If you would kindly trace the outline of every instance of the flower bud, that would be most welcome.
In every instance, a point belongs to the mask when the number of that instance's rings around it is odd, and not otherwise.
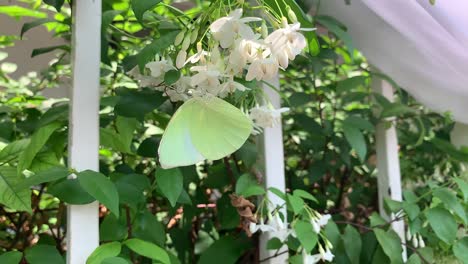
[[[176,61],[176,66],[178,69],[182,68],[185,64],[185,63],[187,56],[187,52],[184,50],[180,50],[177,56]]]
[[[296,23],[297,22],[297,18],[296,14],[292,10],[289,5],[286,7],[288,15],[289,18],[292,23]]]
[[[187,50],[190,45],[190,36],[191,38],[190,34],[187,34],[184,39],[182,43],[182,50]]]
[[[185,33],[186,31],[184,30],[179,33],[178,34],[175,39],[174,44],[176,46],[180,45],[182,42],[184,38]]]
[[[193,30],[190,36],[190,42],[191,44],[195,43],[195,42],[197,39],[199,31],[198,29],[194,29],[194,32]]]
[[[238,0],[238,2],[237,0],[238,4],[243,5],[244,4],[244,0]]]
[[[415,248],[418,248],[418,240],[416,234],[414,237],[413,235],[412,243]]]
[[[288,26],[288,21],[286,17],[282,17],[281,19],[282,27],[285,28]]]
[[[419,246],[420,248],[424,248],[426,246],[424,241],[421,235],[419,235],[419,240],[418,238]]]
[[[261,26],[261,34],[263,38],[266,38],[268,35],[268,30],[267,26],[265,22],[263,22]]]

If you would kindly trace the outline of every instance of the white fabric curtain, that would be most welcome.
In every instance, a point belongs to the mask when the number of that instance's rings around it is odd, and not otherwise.
[[[434,110],[440,112],[451,111],[457,121],[468,124],[468,0],[437,0],[435,5],[431,5],[428,0],[351,0],[349,5],[343,0],[321,0],[318,10],[319,14],[330,15],[338,19],[346,25],[356,47],[368,58],[369,62],[393,79],[419,101]]]

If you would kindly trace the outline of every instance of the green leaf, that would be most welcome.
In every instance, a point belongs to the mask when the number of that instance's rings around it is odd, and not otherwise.
[[[40,55],[54,51],[59,49],[65,51],[70,52],[70,46],[66,45],[54,45],[56,46],[52,46],[46,47],[33,49],[31,56],[32,58],[37,56]]]
[[[403,209],[411,221],[415,220],[418,216],[420,212],[420,209],[416,203],[411,203],[404,201],[403,204]]]
[[[124,144],[130,149],[130,146],[132,142],[134,133],[138,126],[140,124],[138,120],[134,118],[130,118],[119,116],[116,119],[116,125],[117,131],[122,139]]]
[[[58,11],[56,12],[60,12],[65,0],[43,0],[44,3],[51,6],[56,7],[54,8]]]
[[[259,185],[257,181],[251,174],[247,173],[241,175],[237,181],[236,184],[236,193],[245,197],[248,197],[257,195],[261,195],[265,194],[265,189],[261,186]]]
[[[88,204],[96,200],[92,196],[83,189],[77,179],[66,179],[50,186],[48,186],[48,192],[62,201],[69,204],[78,205]]]
[[[19,190],[44,183],[53,181],[65,178],[70,174],[67,168],[63,167],[55,167],[48,170],[44,171],[41,172],[31,176],[19,182],[15,189]]]
[[[438,189],[434,190],[433,195],[441,200],[446,208],[454,211],[464,222],[465,223],[467,223],[467,219],[465,210],[454,193],[450,190],[446,188],[436,188]]]
[[[129,264],[131,263],[127,260],[123,258],[117,257],[109,257],[111,258],[107,258],[102,261],[101,264]]]
[[[133,238],[133,239],[126,240],[123,244],[136,253],[142,256],[155,260],[162,262],[164,264],[170,264],[170,259],[167,252],[163,249],[156,245],[142,240]]]
[[[15,5],[3,5],[5,6],[0,6],[0,14],[4,14],[8,16],[16,18],[27,17],[46,18],[47,14],[44,12],[42,12],[35,10],[30,9]]]
[[[359,264],[360,262],[360,258],[362,243],[360,234],[356,229],[349,225],[346,226],[346,227],[342,238],[345,245],[345,250],[347,255],[349,259],[352,264]]]
[[[0,255],[0,263],[9,264],[19,264],[23,256],[24,255],[20,252],[16,251],[9,251],[11,252],[2,253],[4,254]]]
[[[29,22],[24,24],[21,29],[20,37],[22,40],[24,33],[25,33],[31,29],[44,24],[51,22],[55,22],[55,20],[48,18],[45,18],[41,19],[35,20],[31,22]]]
[[[355,77],[348,78],[338,82],[337,85],[336,89],[337,93],[341,93],[343,92],[352,90],[359,87],[360,86],[366,85],[366,83],[369,78],[370,77],[364,76],[353,76]]]
[[[180,31],[175,30],[163,35],[155,40],[150,44],[145,46],[136,56],[136,62],[139,68],[142,73],[146,64],[154,59],[155,55],[166,49],[174,43],[175,38]]]
[[[288,98],[289,102],[292,107],[298,107],[306,104],[312,102],[312,96],[308,94],[304,93],[297,92],[295,93],[294,93]]]
[[[230,197],[226,194],[225,194],[219,199],[218,199],[216,203],[217,213],[218,220],[222,230],[231,229],[238,227],[240,223],[240,218],[238,213],[235,207],[232,206]]]
[[[121,251],[121,243],[116,241],[108,243],[104,244],[103,244],[96,248],[88,258],[86,262],[86,264],[101,264],[104,259],[112,257],[115,257],[119,255]]]
[[[341,27],[342,24],[337,21],[336,19],[329,16],[317,16],[315,17],[318,22],[324,26],[331,32],[343,41],[352,59],[353,57],[354,51],[354,47],[352,39],[349,33],[344,30],[347,30]]]
[[[25,257],[29,264],[65,264],[65,262],[63,258],[58,251],[55,246],[47,245],[36,245],[32,247],[25,250]]]
[[[331,221],[328,221],[327,225],[325,225],[324,230],[325,235],[332,245],[338,245],[339,242],[341,238],[341,235],[339,230],[338,227],[335,222]]]
[[[274,237],[268,241],[267,244],[267,249],[270,250],[276,250],[281,248],[283,244],[281,240],[279,238],[275,237]]]
[[[317,199],[311,194],[310,193],[300,189],[297,189],[293,191],[293,195],[305,199],[313,201],[317,203],[319,203]]]
[[[166,234],[164,225],[158,221],[156,217],[147,211],[143,213],[139,214],[136,218],[134,225],[134,237],[150,242],[154,243],[162,247],[166,246],[165,245],[166,239]]]
[[[138,90],[132,89],[121,88],[116,91],[117,95],[119,96],[119,100],[115,107],[115,114],[126,117],[134,117],[139,119],[143,119],[144,115],[152,111],[158,107],[168,99],[160,92],[149,89]]]
[[[52,123],[38,129],[32,136],[29,144],[19,156],[18,168],[17,170],[18,174],[20,174],[31,165],[34,158],[37,154],[43,147],[53,133],[62,126],[58,123]]]
[[[166,169],[158,168],[156,171],[156,182],[159,188],[162,193],[169,201],[172,207],[174,207],[183,189],[183,177],[181,172],[178,168],[170,169]]]
[[[299,240],[306,251],[309,252],[316,246],[318,240],[318,236],[317,235],[314,231],[311,223],[304,221],[300,220],[302,221],[299,221],[294,225],[294,229],[296,233],[298,240]]]
[[[381,113],[381,118],[385,118],[395,116],[400,116],[408,114],[415,114],[418,112],[417,111],[407,106],[400,103],[392,103],[389,105],[384,107],[384,108]]]
[[[114,184],[107,177],[100,173],[89,170],[81,171],[77,176],[80,184],[86,192],[87,192],[93,197],[100,202],[110,209],[112,213],[118,217],[119,215],[119,198],[117,190]]]
[[[365,139],[361,131],[357,128],[347,123],[343,123],[343,129],[344,135],[346,139],[350,145],[356,152],[361,161],[364,161],[366,157],[367,151],[367,147]]]
[[[437,236],[443,241],[449,244],[454,240],[455,240],[458,228],[454,218],[449,211],[440,207],[435,207],[437,208],[432,208],[426,211],[426,216],[428,220],[430,225],[434,231]]]
[[[165,73],[164,77],[164,81],[166,85],[171,85],[178,81],[181,75],[180,71],[176,70],[169,70],[169,71]]]
[[[387,224],[387,221],[381,217],[378,213],[374,212],[375,213],[372,213],[370,217],[371,227],[374,227],[379,225],[383,225]]]
[[[135,16],[140,23],[144,22],[143,21],[143,17],[144,13],[152,9],[158,4],[162,1],[160,0],[143,0],[145,1],[139,0],[131,0],[131,4],[133,12],[134,12]]]
[[[119,194],[119,199],[120,203],[128,205],[135,208],[140,204],[145,202],[145,191],[150,190],[150,183],[148,177],[144,175],[131,173],[133,174],[112,174],[111,178],[115,185]]]
[[[15,187],[20,179],[17,175],[15,168],[3,166],[0,169],[0,202],[10,208],[15,210],[26,211],[31,212],[31,192],[27,189],[16,191]]]
[[[236,156],[240,158],[245,165],[245,166],[249,168],[253,166],[257,161],[258,150],[257,145],[256,145],[249,141],[245,141],[247,142],[236,152]]]
[[[398,235],[392,230],[390,230],[386,232],[383,230],[378,228],[373,230],[376,236],[378,241],[382,248],[385,254],[390,258],[391,262],[391,264],[403,264],[402,253],[402,248],[401,241]]]
[[[130,145],[127,145],[124,138],[112,129],[108,128],[100,128],[100,143],[102,146],[110,148],[116,151],[127,153],[131,154],[132,152],[130,148]]]
[[[468,200],[468,183],[465,181],[459,178],[455,178],[454,181],[456,182],[460,189],[463,194],[464,200],[466,203]],[[0,155],[1,157],[1,152],[0,151]],[[1,161],[1,158],[0,159]]]
[[[107,10],[102,13],[101,34],[101,61],[109,66],[111,62],[109,58],[109,42],[108,37],[107,30],[109,26],[112,22],[116,16],[123,12],[120,10]]]
[[[304,200],[301,198],[297,196],[289,194],[287,194],[288,209],[292,210],[295,214],[299,214],[304,208]]]
[[[285,201],[286,201],[286,196],[283,192],[278,189],[274,187],[270,187],[269,189],[268,187],[268,191],[272,192],[274,194],[278,197]]]
[[[468,236],[465,236],[465,237],[457,241],[456,242],[453,247],[453,252],[456,257],[465,264],[467,264],[468,262]]]
[[[224,264],[235,264],[249,246],[249,243],[240,239],[236,239],[231,236],[223,236],[218,240],[213,243],[210,247],[201,254],[198,264],[216,264],[221,262]]]
[[[359,116],[349,116],[342,122],[346,123],[346,126],[353,127],[355,127],[361,130],[364,130],[370,132],[374,132],[375,129],[373,124],[371,123],[367,120]]]
[[[384,206],[387,211],[392,213],[396,213],[400,211],[402,208],[402,202],[393,200],[391,198],[387,197],[385,197],[384,200]]]
[[[122,218],[118,219],[119,218],[116,218],[114,214],[108,214],[104,219],[100,225],[99,229],[99,233],[100,241],[113,241],[120,240],[124,239],[127,235],[127,229],[126,220]]]
[[[9,144],[0,151],[0,162],[3,163],[7,163],[13,160],[27,148],[30,142],[30,139],[20,139],[22,140],[15,141]]]

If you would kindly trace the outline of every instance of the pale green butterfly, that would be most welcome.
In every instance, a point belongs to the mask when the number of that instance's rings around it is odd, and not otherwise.
[[[172,117],[162,137],[158,151],[160,164],[164,168],[169,168],[192,165],[204,160],[217,160],[227,156],[239,149],[247,140],[253,129],[252,122],[241,110],[221,99],[213,96],[207,97],[196,97],[188,100],[178,109]]]

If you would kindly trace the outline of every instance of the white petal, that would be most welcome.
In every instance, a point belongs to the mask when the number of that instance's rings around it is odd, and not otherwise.
[[[180,50],[178,54],[176,60],[176,67],[180,69],[181,68],[185,65],[185,64],[187,53],[185,50]]]

